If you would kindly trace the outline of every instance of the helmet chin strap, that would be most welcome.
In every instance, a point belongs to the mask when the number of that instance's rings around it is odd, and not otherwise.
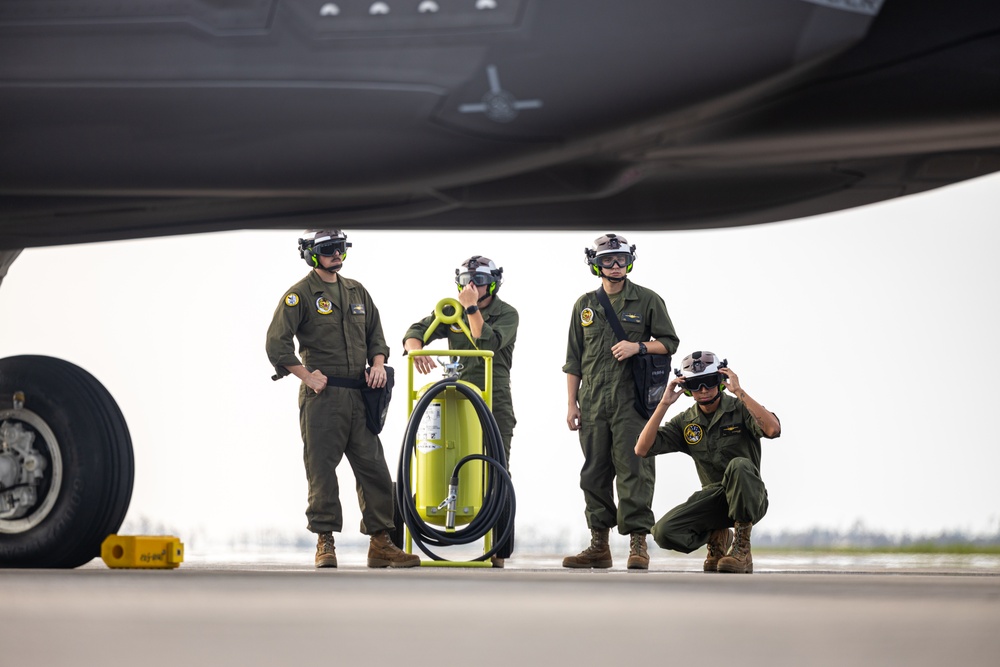
[[[626,279],[627,275],[620,277],[612,277],[603,273],[603,269],[600,274],[600,277],[614,283],[622,282]]]
[[[332,274],[336,274],[342,267],[342,261],[331,267],[326,267],[322,265],[322,262],[320,262],[318,268],[328,273]]]
[[[717,388],[715,396],[710,399],[704,400],[695,400],[700,405],[705,406],[709,406],[717,401],[721,400],[722,391]]]

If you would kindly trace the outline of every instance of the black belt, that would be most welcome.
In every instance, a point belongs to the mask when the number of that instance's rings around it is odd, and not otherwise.
[[[327,376],[327,385],[352,389],[360,389],[368,385],[364,380],[342,378]]]

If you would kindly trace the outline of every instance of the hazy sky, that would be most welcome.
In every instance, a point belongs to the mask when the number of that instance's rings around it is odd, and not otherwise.
[[[1000,377],[997,352],[1000,274],[1000,174],[856,210],[784,223],[717,231],[639,232],[608,226],[638,246],[632,280],[662,295],[681,340],[679,356],[705,348],[728,358],[746,390],[781,418],[784,435],[763,445],[762,472],[771,506],[758,530],[772,532],[820,527],[844,529],[860,519],[871,528],[898,534],[932,534],[945,529],[996,531],[1000,522],[1000,429],[995,426],[993,377]],[[25,250],[0,288],[0,355],[43,354],[65,358],[90,371],[110,389],[128,420],[136,452],[135,488],[128,519],[145,517],[180,533],[223,540],[236,533],[271,527],[290,535],[305,533],[305,489],[294,377],[275,382],[263,348],[265,331],[283,292],[309,270],[296,254],[297,231],[231,233]],[[369,232],[347,229],[352,248],[342,273],[365,284],[379,307],[399,380],[382,439],[393,475],[407,415],[401,338],[410,323],[429,313],[440,298],[454,295],[454,267],[473,253],[487,255],[505,269],[500,296],[519,309],[521,322],[511,375],[517,424],[511,460],[522,535],[586,532],[578,475],[582,460],[577,435],[566,428],[565,349],[572,304],[599,283],[584,264],[584,251],[598,232],[523,233]],[[657,518],[699,488],[692,460],[680,454],[657,457]],[[360,515],[347,460],[340,467],[346,534],[357,534]],[[690,405],[685,397],[668,412],[668,418]]]

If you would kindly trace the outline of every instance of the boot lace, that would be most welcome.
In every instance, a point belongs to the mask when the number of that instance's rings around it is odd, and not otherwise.
[[[335,543],[332,534],[321,534],[320,533],[317,552],[325,554],[331,554],[335,552]]]
[[[632,552],[644,555],[647,553],[646,536],[645,534],[631,534],[631,539],[630,548]]]
[[[724,533],[719,531],[711,537],[707,544],[708,552],[711,557],[720,558],[725,555],[725,547],[726,539],[728,536],[728,530]]]

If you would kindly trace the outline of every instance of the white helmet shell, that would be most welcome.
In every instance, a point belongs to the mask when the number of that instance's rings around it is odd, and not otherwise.
[[[629,245],[625,237],[613,233],[609,233],[595,239],[591,248],[585,248],[585,261],[591,268],[592,272],[596,275],[600,275],[600,270],[597,259],[604,255],[613,254],[624,254],[628,255],[627,273],[631,271],[636,255],[636,245]]]
[[[720,358],[712,352],[708,351],[695,351],[684,358],[682,362],[681,375],[685,380],[705,375],[718,374],[720,369],[727,366],[726,360]]]

